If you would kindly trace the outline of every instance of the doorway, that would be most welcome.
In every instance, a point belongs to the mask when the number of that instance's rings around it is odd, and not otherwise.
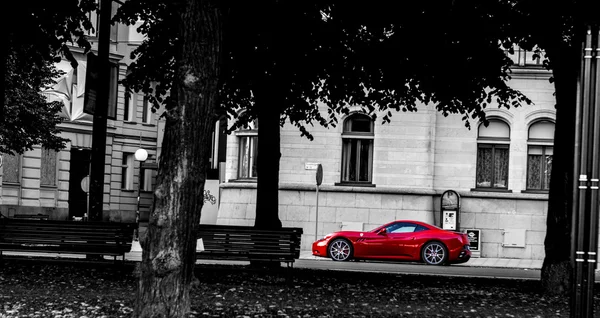
[[[72,148],[70,152],[71,154],[69,175],[70,173],[69,182],[69,220],[73,219],[73,217],[83,217],[88,208],[88,196],[89,174],[91,153],[91,149],[76,148]]]

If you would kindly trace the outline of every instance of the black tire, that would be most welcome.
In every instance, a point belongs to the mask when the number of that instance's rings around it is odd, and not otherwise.
[[[327,251],[330,258],[335,261],[347,261],[353,258],[353,247],[351,243],[347,240],[342,238],[335,238],[329,245]]]
[[[424,262],[429,265],[443,265],[447,263],[448,257],[448,251],[446,247],[443,243],[437,241],[433,241],[425,244],[422,249],[421,253],[421,257]]]

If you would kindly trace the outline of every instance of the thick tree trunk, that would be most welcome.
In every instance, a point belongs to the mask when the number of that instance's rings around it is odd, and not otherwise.
[[[202,206],[206,170],[210,149],[210,139],[215,120],[221,59],[222,22],[220,9],[209,0],[186,0],[181,6],[179,36],[182,42],[177,58],[176,78],[172,91],[177,105],[168,106],[163,146],[153,204],[146,236],[142,239],[143,255],[135,313],[135,317],[184,317],[190,310],[190,292],[195,260],[196,234]]]
[[[266,86],[262,89],[256,90],[256,100],[258,108],[258,120],[259,124],[258,137],[257,187],[257,197],[255,227],[263,229],[277,229],[283,227],[279,218],[278,193],[279,186],[280,152],[280,108],[284,101],[281,97],[280,88],[274,84],[270,87]]]
[[[572,266],[570,261],[572,256],[571,245],[573,176],[575,125],[575,112],[577,96],[577,79],[580,66],[581,51],[578,46],[574,47],[561,46],[554,49],[547,50],[553,65],[553,73],[555,81],[557,119],[555,127],[554,150],[549,196],[547,220],[547,232],[545,240],[545,255],[541,276],[542,284],[545,291],[552,294],[564,294],[569,292],[571,287]]]
[[[282,227],[279,217],[279,203],[278,199],[280,160],[280,115],[285,106],[286,82],[289,74],[285,74],[286,70],[282,68],[285,63],[284,49],[286,37],[284,23],[285,15],[281,10],[282,4],[278,1],[265,1],[258,4],[259,19],[269,22],[262,24],[261,35],[261,47],[265,49],[261,63],[265,71],[256,75],[258,80],[253,88],[257,109],[257,114],[259,126],[258,133],[257,189],[257,195],[255,227],[262,229],[278,229]]]

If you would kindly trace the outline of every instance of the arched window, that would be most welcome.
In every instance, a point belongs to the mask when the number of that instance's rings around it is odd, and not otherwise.
[[[552,167],[553,149],[553,139],[555,126],[553,122],[547,120],[543,120],[533,123],[530,127],[528,133],[528,145],[527,168],[527,182],[526,186],[527,190],[548,191]]]
[[[482,123],[478,129],[478,139],[476,188],[503,189],[508,189],[509,146],[510,140],[510,128],[505,122],[498,119],[490,119],[487,128]]]
[[[248,124],[247,129],[243,129],[235,132],[239,139],[238,174],[238,179],[253,179],[257,178],[257,168],[258,150],[257,146],[258,142],[258,121],[254,120]]]
[[[362,114],[354,114],[345,119],[343,124],[342,143],[342,158],[341,183],[372,183],[373,144],[374,134],[374,125],[372,120],[369,116]]]

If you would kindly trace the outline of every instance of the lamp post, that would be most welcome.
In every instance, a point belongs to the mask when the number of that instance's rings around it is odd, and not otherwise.
[[[143,166],[142,168],[143,163],[148,157],[148,152],[144,149],[140,147],[134,154],[135,160],[140,162],[140,166],[138,178],[137,204],[136,211],[136,224],[137,224],[134,235],[134,241],[139,241],[139,230],[140,208],[140,199],[142,187],[142,180]]]

